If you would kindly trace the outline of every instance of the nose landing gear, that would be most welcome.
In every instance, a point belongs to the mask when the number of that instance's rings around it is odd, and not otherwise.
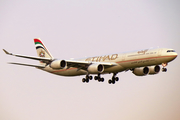
[[[162,72],[167,72],[167,68],[164,68],[169,64],[165,63],[162,63],[163,69],[162,67]]]
[[[162,72],[167,72],[167,68],[162,68]]]

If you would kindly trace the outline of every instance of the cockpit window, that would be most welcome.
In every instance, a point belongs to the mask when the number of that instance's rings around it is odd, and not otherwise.
[[[175,50],[167,50],[167,52],[175,52]]]

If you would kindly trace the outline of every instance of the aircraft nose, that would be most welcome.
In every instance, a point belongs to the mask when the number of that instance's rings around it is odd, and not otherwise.
[[[175,58],[179,55],[175,52],[175,54],[174,52]]]
[[[173,59],[175,59],[178,55],[175,51],[173,54]]]

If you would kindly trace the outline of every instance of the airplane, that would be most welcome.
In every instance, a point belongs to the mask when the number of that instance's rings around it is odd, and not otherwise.
[[[115,76],[120,72],[125,71],[131,70],[130,71],[137,76],[153,75],[158,74],[161,68],[160,65],[162,65],[162,72],[166,72],[168,68],[164,68],[168,65],[168,63],[172,61],[176,58],[178,54],[173,49],[165,48],[145,49],[131,52],[111,54],[85,58],[81,59],[68,59],[70,60],[58,59],[54,58],[48,50],[47,48],[40,38],[35,38],[34,41],[35,44],[38,57],[23,55],[10,53],[4,49],[3,50],[6,54],[14,56],[19,57],[35,60],[37,60],[41,63],[38,65],[27,64],[21,63],[17,63],[11,62],[10,64],[20,65],[34,67],[47,72],[58,75],[65,76],[76,76],[85,75],[85,77],[81,79],[83,83],[87,83],[94,78],[91,76],[95,74],[94,79],[100,82],[104,82],[104,78],[100,76],[104,74],[108,74],[113,73],[112,78],[108,80],[109,85],[110,84],[115,84],[115,82],[119,81],[119,78]]]

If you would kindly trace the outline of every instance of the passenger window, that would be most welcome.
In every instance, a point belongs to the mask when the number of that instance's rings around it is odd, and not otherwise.
[[[175,52],[175,50],[167,50],[167,52]]]

